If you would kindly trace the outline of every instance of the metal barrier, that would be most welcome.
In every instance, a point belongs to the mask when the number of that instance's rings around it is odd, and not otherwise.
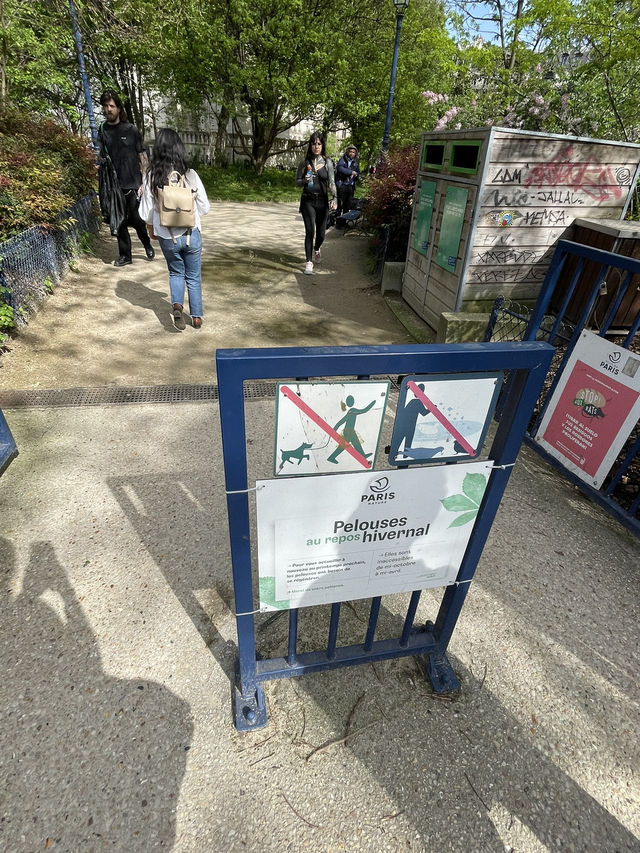
[[[13,459],[17,456],[18,452],[16,444],[2,411],[0,409],[0,475],[3,472]]]
[[[267,724],[262,685],[265,681],[409,655],[425,656],[424,669],[435,692],[448,692],[460,686],[445,653],[507,483],[554,350],[544,342],[525,343],[317,348],[217,350],[218,385],[239,656],[234,696],[235,725],[240,730],[250,730]],[[445,587],[436,620],[422,625],[413,624],[422,589],[412,591],[400,636],[390,639],[375,640],[382,597],[372,597],[367,627],[361,643],[337,646],[341,603],[320,606],[329,607],[327,645],[318,651],[298,653],[298,609],[289,610],[288,655],[264,660],[256,651],[255,606],[253,589],[249,497],[243,382],[253,380],[305,381],[300,377],[313,377],[313,381],[347,376],[359,380],[391,375],[469,375],[492,371],[509,372],[511,378],[508,399],[487,456],[491,472],[455,582]],[[432,473],[434,468],[422,466],[417,470]],[[397,476],[406,476],[400,468]]]
[[[68,268],[70,258],[76,253],[79,234],[86,232],[98,233],[100,224],[92,212],[92,200],[95,194],[88,194],[73,205],[66,217],[74,221],[65,228],[35,226],[0,244],[0,285],[7,288],[6,301],[15,311],[15,323],[20,326],[26,324],[26,314],[47,295],[47,278],[52,283],[58,283]]]
[[[640,352],[640,311],[632,320],[628,328],[615,330],[614,320],[619,313],[621,304],[631,302],[636,291],[636,276],[640,275],[640,260],[568,241],[560,240],[556,249],[535,306],[532,310],[520,307],[512,313],[506,300],[496,300],[485,339],[500,339],[505,327],[521,329],[526,324],[520,339],[524,341],[547,340],[557,347],[550,373],[526,436],[527,442],[583,492],[592,498],[637,535],[640,531],[640,422],[632,431],[603,484],[597,489],[575,475],[538,444],[536,438],[550,399],[583,331],[595,327],[597,301],[609,287],[615,287],[615,297],[607,299],[609,306],[594,331],[602,338],[606,336],[623,348]],[[566,313],[578,286],[587,260],[597,265],[598,270],[587,290],[581,297],[582,308],[576,322],[566,321]],[[576,267],[569,276],[562,274],[569,260]],[[549,307],[554,297],[558,307],[552,314]]]

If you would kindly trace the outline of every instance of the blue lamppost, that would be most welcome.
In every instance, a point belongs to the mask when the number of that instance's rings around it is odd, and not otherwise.
[[[89,120],[92,143],[93,147],[97,152],[98,146],[97,131],[88,78],[85,66],[81,35],[79,29],[76,10],[74,0],[68,0],[74,38],[77,54],[79,67],[83,88],[87,112]]]
[[[390,82],[384,130],[382,144],[382,150],[383,154],[388,150],[390,134],[391,115],[394,93],[401,27],[404,15],[409,5],[409,0],[393,0],[396,11],[396,31]]]

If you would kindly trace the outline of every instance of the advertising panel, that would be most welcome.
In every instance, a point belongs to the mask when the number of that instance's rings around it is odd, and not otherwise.
[[[584,331],[569,358],[542,420],[535,439],[542,447],[581,479],[597,488],[601,486],[629,435],[640,417],[640,357],[589,331]]]

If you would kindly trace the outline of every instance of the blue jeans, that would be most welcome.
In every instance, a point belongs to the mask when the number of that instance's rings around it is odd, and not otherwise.
[[[158,237],[159,243],[168,267],[171,303],[184,305],[185,282],[187,288],[189,304],[189,312],[192,317],[202,317],[201,264],[201,253],[202,245],[200,229],[193,229],[190,238],[190,245],[186,245],[186,234],[176,237],[175,243],[170,239]]]

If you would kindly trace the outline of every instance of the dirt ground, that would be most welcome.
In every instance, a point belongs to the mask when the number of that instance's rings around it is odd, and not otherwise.
[[[214,203],[208,216],[203,219],[203,281],[204,325],[198,332],[189,325],[183,333],[173,328],[166,265],[160,251],[150,263],[133,231],[133,264],[122,269],[113,268],[118,246],[104,226],[93,256],[82,257],[0,358],[0,385],[6,389],[209,383],[214,381],[214,353],[217,348],[409,343],[413,339],[388,308],[373,277],[367,275],[367,237],[362,231],[327,231],[322,262],[311,276],[304,276],[304,229],[296,204],[264,204]]]

